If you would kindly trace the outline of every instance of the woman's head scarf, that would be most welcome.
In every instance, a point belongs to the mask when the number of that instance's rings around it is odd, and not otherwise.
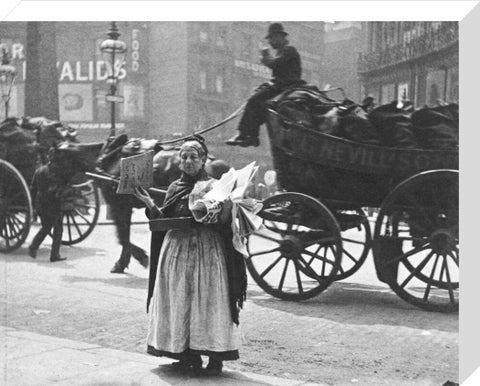
[[[193,138],[194,139],[189,139],[182,144],[180,148],[179,154],[181,155],[183,151],[190,150],[195,150],[204,161],[205,162],[207,158],[208,154],[208,150],[204,142],[200,141],[199,139]]]

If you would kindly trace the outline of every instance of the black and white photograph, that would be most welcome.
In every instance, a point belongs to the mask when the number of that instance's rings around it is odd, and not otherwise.
[[[336,2],[335,11],[328,10],[328,1],[306,1],[298,17],[285,12],[296,3],[264,1],[256,16],[254,1],[232,2],[240,14],[210,13],[201,4],[226,10],[225,2],[151,2],[138,11],[133,2],[112,2],[75,15],[76,6],[54,16],[34,15],[44,1],[24,12],[21,3],[4,12],[0,23],[0,383],[7,386],[54,385],[108,385],[441,386],[476,385],[469,377],[478,365],[473,358],[460,372],[460,318],[467,306],[460,298],[460,151],[459,140],[467,123],[459,104],[466,76],[460,74],[461,20],[478,2],[444,2],[396,2],[388,12],[402,9],[397,20],[387,16],[385,2]],[[376,17],[360,7],[377,3],[383,12]],[[191,7],[186,18],[179,17],[183,7]],[[415,3],[431,3],[430,8],[415,7]],[[473,260],[475,251],[462,249]]]

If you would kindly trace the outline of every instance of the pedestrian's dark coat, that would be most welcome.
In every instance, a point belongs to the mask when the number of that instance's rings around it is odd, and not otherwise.
[[[31,187],[32,198],[36,210],[41,220],[41,227],[33,239],[29,249],[29,253],[32,258],[36,258],[36,252],[43,241],[53,228],[52,237],[52,245],[50,253],[50,261],[55,261],[64,260],[60,256],[60,249],[63,229],[62,220],[62,201],[64,197],[69,192],[68,180],[63,173],[55,172],[54,166],[50,163],[41,167],[36,170],[32,180]]]
[[[40,167],[36,170],[32,180],[31,187],[32,200],[38,213],[61,214],[61,199],[68,185],[53,173],[49,164]]]

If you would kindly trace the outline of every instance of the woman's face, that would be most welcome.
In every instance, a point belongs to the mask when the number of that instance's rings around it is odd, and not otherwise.
[[[180,169],[184,172],[190,176],[194,177],[199,173],[203,166],[205,161],[204,160],[195,149],[186,149],[181,152],[180,157]]]

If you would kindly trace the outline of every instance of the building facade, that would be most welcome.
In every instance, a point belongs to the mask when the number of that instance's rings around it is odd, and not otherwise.
[[[153,127],[151,135],[156,131],[167,133],[186,133],[213,125],[229,115],[245,102],[258,86],[271,78],[271,71],[260,63],[260,49],[267,45],[264,39],[269,23],[265,22],[177,22],[173,23],[151,23],[150,28],[150,77],[150,99]],[[321,78],[321,61],[323,53],[323,23],[285,22],[284,26],[291,44],[297,48],[301,56],[303,71],[303,78],[308,82],[318,85]],[[225,145],[224,141],[235,134],[235,127],[238,122],[238,118],[206,135],[211,150],[216,156],[226,160],[233,165],[242,165],[255,158],[263,170],[271,167],[270,153],[266,130],[261,131],[261,148],[232,148]]]
[[[55,30],[57,47],[56,51],[58,82],[59,115],[61,120],[78,129],[81,140],[104,140],[108,134],[110,126],[110,105],[105,99],[108,89],[106,83],[107,69],[99,48],[102,41],[106,39],[108,24],[92,22],[83,23],[73,22],[57,22]],[[146,55],[148,40],[148,29],[146,23],[126,22],[118,23],[122,33],[120,38],[126,42],[129,48],[122,68],[119,73],[120,83],[119,94],[124,95],[124,102],[117,107],[117,127],[120,131],[145,133],[148,126],[148,113],[145,106],[148,90],[148,59]],[[12,64],[17,68],[17,77],[13,88],[9,116],[25,116],[25,83],[27,79],[26,64],[28,56],[26,49],[26,23],[9,23],[0,23],[0,37],[2,45],[6,46],[11,58]]]
[[[361,22],[342,22],[325,23],[325,43],[322,68],[322,77],[321,88],[333,88],[342,87],[346,97],[357,102],[362,98],[360,84],[357,71],[358,55],[365,50],[366,41],[363,36],[364,32]],[[339,92],[331,96],[338,98],[342,96]]]
[[[177,133],[184,135],[206,127],[220,121],[242,105],[258,85],[270,80],[271,71],[260,63],[260,49],[268,45],[264,39],[269,22],[117,22],[121,39],[127,44],[128,50],[120,74],[119,93],[125,100],[117,106],[117,133],[125,132],[132,137],[165,138]],[[106,83],[107,69],[99,48],[109,27],[109,22],[56,22],[56,31],[59,108],[60,120],[78,129],[80,141],[104,140],[108,136],[110,127],[110,103],[104,100],[109,88]],[[319,85],[322,78],[321,68],[324,43],[324,22],[285,22],[284,26],[290,41],[300,52],[303,68],[303,77],[307,82]],[[24,116],[24,109],[27,53],[26,48],[26,22],[1,22],[0,27],[0,41],[7,49],[18,72],[10,104],[10,116]],[[243,163],[243,159],[255,159],[259,153],[266,168],[270,161],[267,135],[263,129],[261,149],[232,149],[223,142],[235,133],[236,120],[207,134],[206,138],[216,155],[233,163]]]
[[[408,99],[413,102],[415,106],[434,105],[440,101],[451,102],[458,102],[459,96],[459,37],[458,22],[365,22],[367,44],[366,49],[359,57],[358,70],[363,89],[361,94],[373,96],[378,104],[388,103],[394,100]]]

